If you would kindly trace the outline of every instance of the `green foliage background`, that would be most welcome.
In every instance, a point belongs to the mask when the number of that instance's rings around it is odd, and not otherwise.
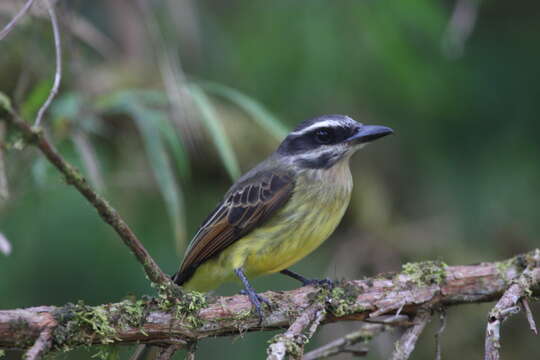
[[[166,272],[175,272],[188,240],[240,171],[245,171],[272,152],[285,132],[303,119],[327,113],[344,113],[364,123],[387,125],[395,129],[395,135],[368,147],[352,159],[355,187],[350,209],[338,231],[321,249],[294,267],[305,275],[356,278],[399,269],[403,262],[439,259],[451,265],[496,260],[538,247],[540,196],[540,143],[539,4],[532,2],[481,1],[471,36],[462,43],[453,42],[448,30],[455,3],[451,1],[247,1],[151,1],[141,7],[133,1],[59,1],[65,68],[61,91],[45,121],[57,146],[70,160],[79,165],[127,220]],[[0,309],[83,301],[89,304],[117,301],[128,295],[153,293],[140,267],[111,230],[97,218],[95,211],[32,149],[9,149],[6,157],[11,196],[0,203],[0,231],[12,242],[13,252],[8,256],[0,255]],[[49,22],[38,8],[33,17],[25,19],[0,45],[0,90],[10,96],[25,118],[32,120],[51,87],[55,58]],[[486,316],[490,305],[475,305],[449,309],[448,326],[441,340],[445,358],[478,358],[482,352]],[[212,339],[200,342],[198,359],[211,359],[229,351],[240,359],[262,358],[270,333],[263,332],[230,339]],[[503,358],[520,360],[538,352],[539,347],[521,315],[503,325]],[[431,359],[434,355],[435,320],[423,335],[412,359]],[[354,329],[354,323],[328,326],[309,344],[312,348]],[[255,280],[256,289],[287,289],[298,285],[277,275]],[[386,358],[392,349],[392,336],[376,340],[368,359]],[[86,24],[103,36],[94,41],[76,31],[76,24]],[[67,359],[86,359],[92,352],[79,351],[58,356]],[[236,293],[238,287],[230,284],[219,291],[224,294]],[[1,25],[13,14],[0,12]],[[8,144],[15,144],[18,138],[9,133]],[[19,358],[17,353],[8,353],[7,359]]]

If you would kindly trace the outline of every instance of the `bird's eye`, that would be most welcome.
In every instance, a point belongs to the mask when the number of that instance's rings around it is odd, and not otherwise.
[[[331,129],[317,129],[315,133],[315,138],[318,143],[323,144],[327,144],[331,142],[334,138],[334,135]]]

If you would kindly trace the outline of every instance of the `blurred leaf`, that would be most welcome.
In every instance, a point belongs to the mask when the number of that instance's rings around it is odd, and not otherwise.
[[[48,162],[42,157],[38,157],[32,164],[31,172],[33,177],[33,179],[37,186],[42,187],[46,184],[48,176],[49,169],[50,167]]]
[[[10,98],[4,93],[2,92],[0,92],[0,109],[4,109],[8,111],[8,112],[12,112],[12,107]]]
[[[85,112],[85,103],[84,99],[80,94],[73,92],[67,92],[56,99],[51,108],[52,120],[52,124],[58,130],[65,126],[65,130],[69,131],[68,136],[75,146],[76,153],[81,160],[86,174],[92,186],[98,191],[103,191],[104,187],[103,175],[101,175],[100,164],[96,152],[90,139],[86,133],[87,129],[95,130],[96,117]],[[71,127],[69,123],[75,124]],[[89,125],[85,126],[87,122]]]
[[[156,120],[161,134],[166,142],[172,153],[176,161],[180,175],[184,178],[189,178],[190,173],[189,160],[188,156],[181,142],[179,137],[169,121],[168,117],[161,114]]]
[[[176,161],[180,175],[184,178],[188,178],[190,173],[189,158],[181,139],[163,111],[152,109],[151,110],[156,112],[155,120],[155,124],[159,129],[170,150]],[[117,106],[120,98],[127,99],[131,97],[133,102],[141,103],[147,108],[168,106],[168,99],[164,93],[156,90],[135,89],[122,91],[112,96],[109,94],[97,100],[94,107],[102,110],[106,110]]]
[[[152,170],[165,203],[168,214],[173,227],[177,249],[179,250],[185,247],[186,237],[185,228],[185,216],[183,202],[183,195],[179,187],[176,182],[165,146],[165,140],[160,129],[165,121],[166,114],[162,111],[145,107],[137,93],[129,92],[121,92],[116,94],[109,104],[113,107],[112,110],[121,111],[126,113],[132,116],[137,126],[142,137]]]
[[[4,148],[0,147],[0,199],[5,200],[9,199],[9,193],[8,180],[6,172],[6,165],[4,159]],[[2,122],[0,124],[0,144],[5,144],[6,136],[6,124]]]
[[[83,101],[81,95],[74,92],[68,92],[57,98],[54,102],[51,108],[51,112],[54,116],[55,121],[58,121],[58,118],[67,118],[71,120],[75,120],[80,114]]]
[[[240,173],[238,162],[233,150],[232,146],[229,141],[224,128],[222,124],[219,120],[216,111],[208,98],[201,88],[195,85],[190,85],[188,88],[194,102],[201,112],[203,122],[210,134],[228,173],[232,180],[234,180],[239,177]]]
[[[225,98],[238,106],[251,116],[253,120],[257,122],[262,127],[269,131],[277,140],[281,140],[286,136],[288,132],[285,126],[259,102],[235,89],[217,83],[205,82],[199,85],[205,90]]]
[[[11,244],[5,236],[4,234],[0,233],[0,252],[7,256],[8,256],[11,254],[12,248]]]
[[[143,101],[148,106],[168,106],[168,101],[166,96],[162,91],[142,89],[132,89],[128,90],[123,90],[113,94],[109,93],[97,98],[93,105],[95,109],[107,111],[130,99],[138,102]]]
[[[47,98],[52,84],[52,80],[42,80],[34,87],[21,106],[21,114],[22,118],[29,121],[35,117],[37,112]]]
[[[82,161],[85,171],[92,186],[99,192],[103,191],[105,187],[100,165],[96,151],[88,135],[84,132],[80,130],[76,130],[71,134],[71,139],[74,143],[76,152]]]

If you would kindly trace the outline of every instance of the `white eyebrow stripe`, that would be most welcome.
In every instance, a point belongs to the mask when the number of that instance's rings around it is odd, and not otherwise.
[[[309,132],[315,129],[321,128],[332,127],[341,127],[345,125],[342,121],[330,120],[326,120],[324,121],[315,123],[308,127],[298,131],[292,132],[291,135],[301,135]]]

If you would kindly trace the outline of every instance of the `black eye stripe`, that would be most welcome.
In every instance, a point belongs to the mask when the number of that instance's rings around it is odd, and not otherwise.
[[[335,141],[335,137],[334,130],[331,128],[321,128],[313,131],[313,134],[315,141],[321,144],[329,144],[334,142]]]
[[[283,142],[278,150],[280,152],[286,154],[295,154],[315,149],[321,146],[326,146],[339,143],[350,137],[356,131],[356,127],[344,125],[345,126],[337,126],[319,127],[303,133],[297,134],[290,134]],[[332,133],[331,139],[325,139],[325,141],[319,141],[316,134],[321,131],[327,131]]]

